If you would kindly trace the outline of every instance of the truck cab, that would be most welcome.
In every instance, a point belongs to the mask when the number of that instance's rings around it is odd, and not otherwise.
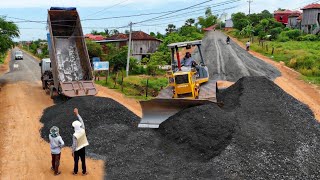
[[[39,64],[40,68],[41,66],[41,75],[44,74],[45,71],[52,71],[51,62],[52,61],[48,58],[44,58],[46,59],[42,59],[40,63]]]
[[[51,60],[49,58],[45,58],[44,60],[43,58],[39,64],[39,65],[41,68],[41,74],[42,88],[45,89],[52,89],[53,85],[53,77],[51,64]],[[50,92],[51,97],[53,95],[51,91]]]

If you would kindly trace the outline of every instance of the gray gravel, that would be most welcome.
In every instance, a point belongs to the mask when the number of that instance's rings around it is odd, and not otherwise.
[[[241,78],[245,76],[265,76],[272,80],[281,75],[281,74],[276,68],[269,64],[253,56],[239,46],[235,43],[231,41],[229,45],[226,42],[226,36],[219,31],[209,31],[206,35],[202,42],[202,52],[205,62],[209,69],[210,75],[210,79],[215,80],[225,80],[235,82]],[[195,59],[198,60],[200,59],[197,49],[194,54]]]
[[[73,107],[78,107],[85,122],[90,146],[86,149],[89,156],[105,160],[106,179],[256,179],[320,179],[319,171],[320,157],[320,128],[310,109],[286,93],[271,81],[264,77],[246,77],[241,79],[235,84],[221,93],[218,97],[225,103],[224,107],[220,108],[214,104],[185,109],[161,125],[160,129],[136,129],[139,118],[124,107],[111,99],[98,97],[87,97],[73,98],[65,103],[53,106],[45,110],[41,120],[44,126],[41,132],[42,137],[47,140],[49,128],[54,125],[58,126],[67,145],[71,145],[71,135],[73,131],[71,123],[75,118],[72,112]]]

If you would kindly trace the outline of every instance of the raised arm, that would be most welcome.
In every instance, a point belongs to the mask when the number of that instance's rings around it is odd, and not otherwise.
[[[84,129],[85,129],[84,121],[83,120],[81,116],[80,116],[77,108],[75,108],[74,111],[75,115],[77,116],[79,121],[81,122],[81,126],[80,127]]]

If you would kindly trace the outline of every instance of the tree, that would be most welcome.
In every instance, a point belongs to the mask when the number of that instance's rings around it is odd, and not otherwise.
[[[103,53],[103,50],[100,44],[90,40],[86,40],[86,43],[88,51],[90,57],[101,57]]]
[[[176,28],[176,26],[172,24],[168,24],[168,27],[166,29],[166,33],[169,34],[177,31]]]
[[[243,13],[241,12],[237,12],[239,13],[232,14],[232,20],[234,25],[234,29],[235,28],[241,31],[243,28],[247,26],[250,22],[249,18]]]
[[[156,37],[156,34],[154,32],[150,32],[150,36],[155,37]]]
[[[191,18],[190,17],[187,21],[186,19],[185,26],[191,26],[195,23],[195,19]]]
[[[157,32],[156,37],[158,39],[164,39],[164,35],[163,35],[159,32]]]
[[[116,29],[112,30],[111,29],[110,36],[119,34],[119,31]]]
[[[106,36],[110,36],[110,33],[108,29],[106,28],[105,27],[104,31],[106,35]]]
[[[108,50],[109,54],[108,52],[107,60],[109,61],[111,67],[113,67],[113,71],[115,72],[119,70],[125,69],[127,61],[127,57],[128,47],[126,46],[120,47],[122,48],[117,48],[114,46],[110,44],[107,45]]]
[[[251,37],[253,35],[254,31],[254,26],[253,28],[252,24],[248,24],[247,26],[243,28],[240,32],[241,35],[247,37]]]
[[[4,53],[10,48],[13,46],[14,46],[13,38],[19,37],[19,33],[20,33],[17,25],[12,22],[6,21],[5,19],[0,17],[0,53]]]
[[[128,34],[131,32],[129,30],[125,30],[125,34],[129,35]]]
[[[97,30],[93,30],[92,29],[91,34],[96,35],[98,35],[99,34]]]
[[[259,15],[261,19],[266,19],[273,18],[273,16],[268,10],[264,10],[259,14],[257,15]]]
[[[217,23],[217,18],[216,16],[212,14],[212,12],[210,8],[207,8],[205,13],[205,17],[202,16],[198,17],[198,21],[197,25],[200,25],[201,29],[209,27]]]

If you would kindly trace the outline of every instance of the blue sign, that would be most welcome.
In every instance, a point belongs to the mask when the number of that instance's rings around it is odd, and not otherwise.
[[[93,62],[94,68],[95,71],[104,70],[109,70],[109,62],[107,61],[103,61],[105,62]]]
[[[98,57],[93,57],[92,60],[92,62],[100,62],[100,58]]]

